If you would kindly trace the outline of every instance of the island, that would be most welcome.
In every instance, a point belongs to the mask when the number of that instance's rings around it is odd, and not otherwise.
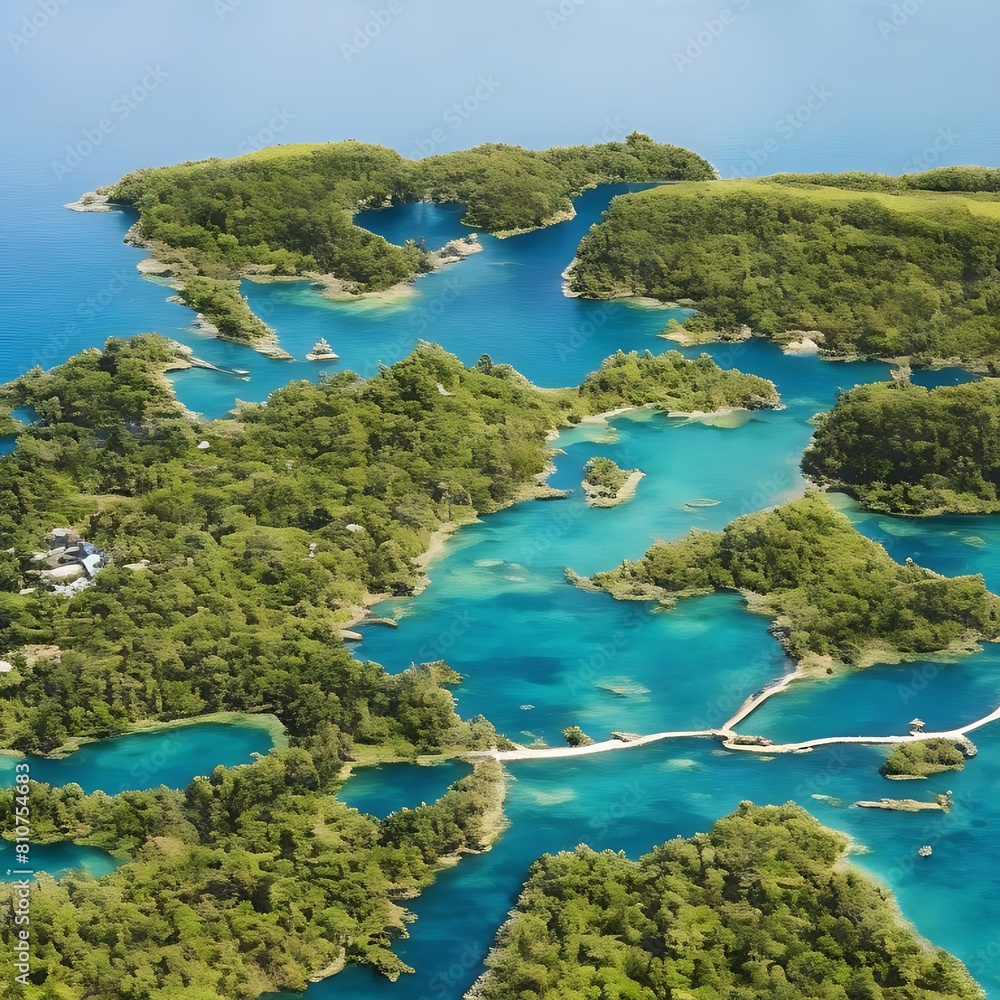
[[[826,828],[795,805],[757,807],[744,801],[734,813],[717,821],[710,831],[668,841],[635,861],[614,850],[597,852],[583,845],[570,853],[544,856],[534,864],[516,908],[486,960],[488,970],[467,995],[465,1000],[506,1000],[511,997],[615,996],[650,1000],[661,997],[738,998],[946,997],[973,1000],[982,994],[966,968],[955,958],[919,938],[885,890],[846,861],[847,838]]]
[[[439,661],[395,673],[350,655],[340,636],[381,595],[411,594],[423,578],[419,559],[440,531],[540,493],[552,453],[552,431],[606,410],[667,401],[671,408],[778,398],[771,382],[677,355],[618,355],[576,389],[544,390],[486,356],[470,367],[431,343],[367,381],[347,372],[292,383],[223,420],[205,421],[181,408],[162,372],[179,361],[169,340],[145,334],[85,351],[47,373],[37,367],[0,390],[0,406],[32,408],[37,416],[0,466],[0,653],[0,749],[47,755],[93,740],[222,712],[268,714],[284,732],[283,744],[252,765],[216,768],[185,788],[84,795],[77,786],[32,785],[32,830],[39,843],[71,842],[115,851],[123,864],[100,881],[79,872],[57,880],[42,875],[31,914],[46,926],[47,944],[35,963],[47,976],[42,992],[115,996],[132,983],[149,984],[149,997],[234,998],[299,988],[350,963],[366,964],[392,978],[409,970],[390,948],[410,917],[400,904],[427,885],[443,865],[488,848],[504,826],[501,765],[486,758],[436,802],[376,821],[344,806],[334,795],[352,767],[383,762],[440,759],[514,747],[484,717],[460,718],[450,689],[462,678]],[[32,580],[33,556],[55,527],[66,524],[106,554],[106,566],[71,600]],[[12,951],[0,953],[0,975],[12,973]],[[10,905],[14,888],[0,884],[0,905]],[[129,948],[105,947],[117,934],[127,934]],[[0,811],[15,806],[8,791],[0,793]],[[73,957],[101,953],[97,967]]]
[[[1000,382],[990,378],[961,385],[924,389],[904,377],[894,382],[860,386],[841,394],[831,412],[817,416],[814,439],[802,458],[803,472],[820,485],[848,493],[869,509],[896,514],[919,515],[1000,513]]]
[[[339,356],[333,351],[331,345],[327,342],[325,338],[321,338],[314,346],[311,352],[306,355],[306,360],[312,362],[317,361],[338,360]]]
[[[657,543],[639,560],[576,582],[602,590],[619,599],[658,600],[669,606],[680,599],[725,589],[742,592],[751,610],[774,617],[772,632],[803,670],[830,674],[838,664],[860,667],[970,649],[980,640],[1000,641],[1000,599],[988,591],[981,577],[946,578],[909,562],[904,566],[893,561],[883,547],[858,534],[845,516],[834,510],[820,494],[814,492],[780,507],[739,517],[720,532],[694,531],[678,541]]]
[[[974,167],[951,167],[900,177],[856,173],[778,176],[763,179],[679,183],[614,198],[605,218],[583,239],[567,277],[571,292],[591,297],[648,296],[667,303],[691,305],[699,311],[682,323],[687,334],[723,333],[727,338],[739,337],[745,329],[801,352],[819,351],[830,357],[910,358],[913,364],[932,364],[949,358],[980,370],[1000,371],[1000,316],[987,305],[1000,272],[1000,170]]]
[[[353,141],[273,147],[226,160],[217,159],[137,171],[79,201],[79,210],[129,208],[139,215],[126,240],[149,250],[152,260],[144,269],[168,279],[179,291],[181,299],[201,313],[222,338],[248,344],[275,356],[284,357],[273,331],[250,311],[239,292],[239,280],[310,279],[336,296],[400,290],[418,276],[480,249],[475,240],[454,241],[433,253],[413,240],[399,247],[353,223],[358,211],[415,201],[458,202],[466,205],[465,224],[499,235],[526,232],[573,216],[572,197],[600,183],[707,179],[717,176],[710,163],[686,149],[657,142],[635,131],[623,141],[536,151],[505,144],[486,144],[470,150],[410,160],[385,147]]]
[[[944,739],[929,739],[916,742],[901,743],[893,747],[881,769],[883,776],[890,779],[900,779],[923,778],[936,774],[964,768],[966,757],[971,756],[975,751],[967,741],[958,745],[955,741]]]
[[[937,795],[934,801],[923,801],[910,798],[904,799],[896,799],[884,797],[878,800],[871,800],[859,801],[854,804],[856,808],[877,809],[890,811],[914,813],[932,811],[938,811],[949,812],[953,805],[950,793]]]
[[[595,456],[587,461],[584,467],[584,476],[582,484],[588,506],[597,507],[612,507],[625,502],[633,497],[638,483],[645,474],[639,469],[623,470],[611,460],[602,456]]]

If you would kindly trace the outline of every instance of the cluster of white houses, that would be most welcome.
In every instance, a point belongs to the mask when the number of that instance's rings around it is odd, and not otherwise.
[[[43,564],[43,567],[35,571],[42,581],[49,583],[66,584],[83,579],[88,581],[93,579],[96,575],[108,562],[108,553],[83,539],[81,535],[69,528],[56,528],[48,534],[49,548],[47,552],[34,552],[33,562]]]

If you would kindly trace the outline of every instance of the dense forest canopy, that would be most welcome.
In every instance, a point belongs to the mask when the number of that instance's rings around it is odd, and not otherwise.
[[[746,325],[755,333],[780,340],[797,331],[817,332],[821,347],[834,354],[857,353],[882,357],[911,356],[915,361],[954,358],[970,364],[995,365],[1000,359],[1000,203],[995,172],[974,168],[955,168],[898,180],[870,175],[783,175],[768,180],[678,184],[614,198],[606,217],[581,242],[570,287],[587,296],[649,295],[665,301],[693,302],[700,313],[685,324],[694,331],[715,330],[730,334]]]
[[[718,821],[709,833],[671,840],[636,861],[611,851],[597,853],[583,845],[571,853],[544,856],[535,864],[512,919],[502,930],[487,960],[489,971],[469,996],[489,1000],[561,1000],[565,998],[614,997],[632,1000],[861,1000],[931,1000],[932,996],[972,1000],[982,995],[966,969],[951,955],[926,945],[902,919],[886,892],[841,859],[847,845],[844,836],[824,828],[797,805],[756,807],[744,802],[735,813]]]
[[[1000,380],[986,379],[971,383],[928,390],[905,381],[889,384],[862,385],[840,394],[832,411],[817,417],[815,436],[803,459],[803,470],[812,478],[848,492],[872,509],[903,514],[1000,513]]]
[[[774,509],[747,515],[730,523],[721,533],[695,532],[675,542],[657,542],[641,559],[592,577],[595,585],[622,599],[662,599],[733,588],[759,597],[754,608],[777,616],[776,632],[790,654],[798,658],[820,655],[851,664],[933,653],[975,638],[1000,639],[1000,599],[988,592],[981,576],[946,578],[908,562],[906,566],[895,563],[881,546],[858,534],[847,519],[814,493]]]

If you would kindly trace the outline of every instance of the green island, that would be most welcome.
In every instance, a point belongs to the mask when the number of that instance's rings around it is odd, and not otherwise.
[[[860,174],[781,175],[767,179],[681,183],[614,198],[606,216],[582,241],[568,280],[573,293],[598,298],[639,295],[695,307],[699,312],[684,322],[684,331],[698,341],[716,334],[730,338],[750,333],[835,356],[909,357],[915,365],[950,359],[991,372],[1000,364],[1000,315],[996,307],[1000,286],[1000,171],[972,167],[941,170],[899,178]]]
[[[227,160],[216,159],[133,172],[99,193],[112,204],[136,210],[139,218],[128,239],[148,248],[162,273],[179,286],[182,299],[204,314],[222,338],[255,345],[266,352],[280,353],[271,331],[246,306],[238,292],[238,278],[331,277],[323,285],[347,293],[383,292],[437,266],[428,249],[411,241],[401,248],[355,225],[351,218],[362,209],[416,201],[459,202],[466,206],[464,223],[503,236],[547,225],[572,216],[572,197],[599,183],[710,179],[716,175],[710,163],[683,148],[654,142],[636,131],[623,142],[535,151],[499,143],[413,161],[385,147],[352,141],[275,147]]]
[[[215,769],[186,788],[85,795],[78,786],[32,785],[32,837],[39,843],[71,842],[113,850],[124,864],[100,880],[78,872],[58,881],[42,876],[31,916],[46,929],[24,997],[252,998],[269,991],[297,989],[350,963],[365,963],[393,978],[408,969],[390,950],[409,918],[401,904],[462,854],[487,849],[503,827],[503,779],[496,761],[481,761],[437,802],[375,821],[332,797],[353,765],[459,756],[473,750],[511,746],[484,718],[460,719],[448,688],[462,679],[443,663],[421,664],[394,676],[347,653],[339,634],[380,594],[410,594],[422,575],[416,562],[436,531],[533,496],[545,495],[550,430],[634,401],[698,407],[709,394],[736,406],[750,393],[779,403],[771,383],[699,361],[623,355],[578,389],[542,390],[486,355],[472,368],[430,343],[366,382],[350,373],[285,386],[263,405],[241,404],[231,418],[205,422],[183,411],[162,374],[177,360],[169,341],[149,333],[85,351],[48,373],[36,368],[0,390],[3,406],[32,408],[38,419],[19,433],[15,451],[0,462],[0,595],[0,650],[11,668],[0,675],[0,750],[61,754],[84,742],[220,713],[257,713],[284,730],[277,748],[253,765]],[[69,524],[110,557],[88,587],[68,599],[49,590],[35,570],[47,532]],[[0,973],[13,976],[13,952],[2,949]],[[10,905],[15,888],[0,884],[0,906]],[[0,811],[13,809],[12,793],[4,791]],[[642,381],[635,392],[623,370]]]
[[[638,482],[644,474],[639,469],[623,470],[612,460],[602,456],[594,456],[585,463],[582,485],[587,497],[587,505],[597,507],[611,507],[626,501],[633,496]]]
[[[570,854],[546,855],[536,862],[511,920],[501,930],[486,973],[467,996],[472,1000],[551,1000],[568,997],[620,997],[635,1000],[722,1000],[759,998],[837,1000],[860,998],[978,998],[982,994],[963,965],[944,951],[930,947],[906,924],[886,891],[845,862],[846,837],[827,829],[796,805],[758,807],[743,802],[735,813],[717,821],[709,832],[671,840],[635,861],[611,850],[598,853],[583,845]]]
[[[937,738],[894,745],[880,772],[888,778],[926,777],[935,774],[964,768],[966,757],[953,741],[945,738]]]
[[[832,410],[817,417],[814,440],[803,456],[803,471],[814,480],[850,494],[871,510],[913,515],[964,514],[994,514],[1000,512],[1000,383],[990,378],[977,382],[928,390],[901,379],[895,383],[859,386],[841,394]]]
[[[572,747],[576,747],[593,745],[595,741],[589,737],[579,726],[574,725],[565,727],[561,732],[568,745]]]
[[[909,562],[904,566],[893,561],[883,547],[858,534],[845,516],[837,512],[820,496],[814,493],[774,509],[746,515],[730,523],[722,532],[693,531],[679,541],[655,543],[641,559],[583,581],[573,575],[574,581],[606,591],[618,599],[659,600],[669,605],[681,598],[732,588],[744,594],[750,609],[776,618],[772,630],[787,652],[806,668],[824,667],[828,672],[838,663],[860,666],[968,649],[978,640],[1000,641],[1000,599],[987,590],[981,576],[946,578]]]
[[[692,362],[675,349],[656,356],[648,352],[624,352],[620,350],[603,361],[599,370],[587,376],[580,388],[580,393],[596,411],[608,411],[625,406],[652,406],[668,411],[709,413],[729,409],[770,409],[780,406],[780,399],[774,383],[761,377],[719,368],[708,354],[703,354]]]

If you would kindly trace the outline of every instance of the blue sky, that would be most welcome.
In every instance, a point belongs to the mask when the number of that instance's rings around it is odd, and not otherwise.
[[[52,164],[105,121],[102,140],[74,174],[73,187],[109,182],[130,168],[238,152],[263,141],[315,141],[351,137],[392,146],[404,152],[445,151],[497,139],[536,147],[598,140],[637,128],[705,154],[727,176],[785,169],[862,168],[899,172],[937,142],[935,162],[1000,162],[1000,131],[992,108],[999,76],[994,42],[1000,35],[1000,6],[986,0],[723,0],[391,0],[284,0],[9,0],[0,15],[4,52],[0,65],[8,126],[3,155],[52,179]]]

